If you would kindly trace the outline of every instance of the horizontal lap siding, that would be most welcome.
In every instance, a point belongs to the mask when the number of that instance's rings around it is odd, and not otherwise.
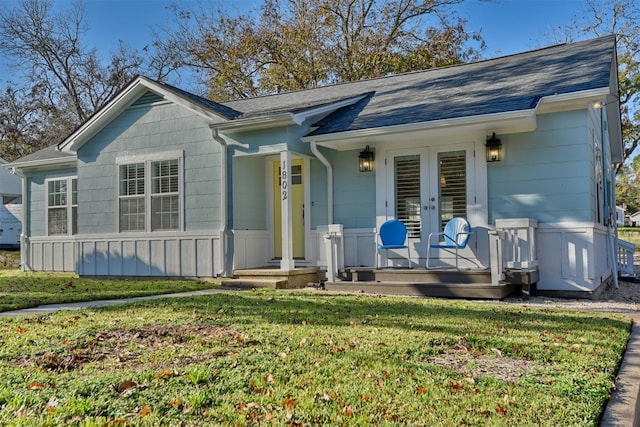
[[[67,177],[76,175],[76,169],[64,169],[54,173],[46,172],[29,173],[26,175],[27,183],[27,194],[23,202],[27,205],[28,212],[25,216],[27,223],[24,228],[24,232],[31,236],[35,236],[39,237],[46,236],[46,220],[47,196],[46,179]]]
[[[126,157],[141,159],[148,155],[160,155],[164,152],[175,154],[181,150],[184,154],[183,170],[184,190],[183,196],[184,208],[184,231],[219,229],[220,222],[220,147],[212,138],[208,124],[203,118],[177,105],[165,103],[155,105],[132,107],[126,110],[78,151],[78,234],[109,234],[118,232],[118,166],[115,159]]]
[[[360,151],[343,151],[334,153],[330,160],[333,165],[334,175],[334,223],[344,224],[344,228],[375,228],[375,202],[376,198],[375,177],[374,173],[363,173],[359,172],[358,156]]]
[[[545,222],[588,221],[593,219],[592,208],[593,180],[592,159],[592,148],[587,125],[587,114],[585,109],[576,111],[539,116],[537,129],[533,132],[501,136],[505,155],[504,161],[488,165],[490,222],[500,218],[526,217]]]

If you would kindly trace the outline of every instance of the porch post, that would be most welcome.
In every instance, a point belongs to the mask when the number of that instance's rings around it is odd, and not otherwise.
[[[292,204],[290,187],[291,181],[291,155],[290,151],[282,151],[280,155],[281,170],[280,175],[281,184],[280,189],[281,213],[281,228],[282,250],[282,258],[280,264],[280,270],[292,270],[296,267],[293,257],[293,253],[292,214]]]

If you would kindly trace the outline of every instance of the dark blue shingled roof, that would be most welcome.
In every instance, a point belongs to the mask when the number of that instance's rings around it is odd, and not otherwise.
[[[318,123],[319,127],[310,135],[317,135],[356,130],[513,111],[533,109],[541,97],[598,88],[608,87],[612,63],[615,57],[615,35],[595,39],[561,45],[479,62],[398,75],[389,77],[353,82],[290,93],[233,101],[224,103],[229,108],[242,112],[242,117],[268,115],[275,111],[293,110],[324,103],[330,100],[374,93],[358,105],[339,110]]]
[[[318,122],[311,136],[440,120],[531,109],[545,96],[609,87],[612,67],[615,56],[615,35],[568,44],[564,44],[489,60],[375,79],[352,82],[300,91],[217,103],[169,85],[158,83],[174,93],[230,121],[289,112],[295,113],[359,96],[365,97],[353,105],[339,109]],[[52,146],[23,158],[14,163],[73,157]]]

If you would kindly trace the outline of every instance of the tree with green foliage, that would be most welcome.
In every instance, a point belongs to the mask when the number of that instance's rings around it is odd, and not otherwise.
[[[448,7],[463,0],[266,0],[259,11],[232,15],[222,8],[194,11],[174,7],[176,31],[158,31],[154,44],[157,63],[188,67],[198,72],[209,91],[209,98],[216,100],[226,100],[316,87],[323,85],[376,77],[464,62],[478,58],[484,44],[480,34],[466,32],[465,21],[450,15]]]
[[[640,15],[640,4],[635,0],[586,0],[587,8],[579,13],[570,25],[558,28],[554,36],[557,41],[571,41],[575,39],[613,34],[617,35],[618,71],[619,75],[619,91],[624,149],[623,156],[625,161],[633,158],[640,143]],[[625,175],[626,171],[622,164],[617,167],[616,173]]]
[[[21,83],[8,83],[6,90],[0,97],[0,156],[11,160],[52,144],[59,142],[109,100],[138,73],[143,60],[138,53],[121,43],[106,61],[101,59],[96,49],[85,46],[83,40],[87,27],[83,4],[75,1],[65,10],[54,10],[53,0],[23,0],[14,8],[0,8],[0,50],[16,65],[15,69],[24,70]]]

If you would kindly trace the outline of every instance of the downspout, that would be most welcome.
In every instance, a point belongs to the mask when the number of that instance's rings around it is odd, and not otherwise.
[[[30,250],[27,234],[26,214],[28,201],[27,192],[27,178],[18,168],[12,167],[9,171],[13,174],[21,178],[22,192],[22,211],[20,220],[21,220],[20,249],[20,265],[22,271],[30,271],[32,270],[28,262],[29,258]]]
[[[612,198],[611,193],[615,198],[615,192],[612,193],[610,187],[615,181],[613,169],[611,174],[606,174],[607,168],[607,160],[605,154],[605,128],[604,109],[606,105],[603,101],[602,107],[600,108],[601,142],[601,155],[603,178],[606,176],[608,182],[603,186],[604,192],[605,212],[607,216],[606,220],[610,246],[610,252],[612,260],[612,269],[615,289],[618,289],[619,285],[618,280],[618,271],[617,264],[618,260],[617,255],[617,225],[612,213],[615,209],[615,202]],[[613,208],[610,204],[614,202]]]
[[[222,263],[222,270],[221,275],[224,277],[230,277],[231,275],[230,259],[231,249],[228,222],[228,209],[229,205],[228,200],[228,164],[228,147],[226,142],[219,134],[217,128],[212,127],[212,136],[214,140],[220,144],[221,150],[221,183],[220,187],[221,193],[221,227],[220,231],[221,235]]]
[[[327,218],[327,224],[333,224],[333,169],[331,164],[328,160],[319,150],[317,146],[315,141],[310,141],[310,147],[312,152],[320,161],[327,169],[327,203],[328,207]]]

